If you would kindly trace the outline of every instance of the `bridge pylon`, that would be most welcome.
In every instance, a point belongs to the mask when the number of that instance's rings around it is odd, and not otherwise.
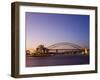
[[[84,55],[88,55],[88,49],[86,48],[85,47],[82,51],[83,56]]]

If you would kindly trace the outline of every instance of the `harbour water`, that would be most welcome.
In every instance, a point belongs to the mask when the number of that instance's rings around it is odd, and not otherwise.
[[[26,56],[26,67],[33,67],[46,66],[53,66],[66,65],[76,65],[89,64],[89,55],[58,55],[54,56],[42,57],[32,57]]]

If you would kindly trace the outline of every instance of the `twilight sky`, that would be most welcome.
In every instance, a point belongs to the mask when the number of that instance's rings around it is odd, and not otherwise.
[[[87,15],[79,15],[63,14],[56,14],[44,13],[40,13],[26,12],[25,16],[26,24],[26,46],[27,50],[29,48],[35,48],[39,45],[42,44],[47,47],[48,46],[52,45],[53,44],[61,42],[68,42],[73,43],[79,45],[83,47],[88,47],[89,45],[89,16]]]

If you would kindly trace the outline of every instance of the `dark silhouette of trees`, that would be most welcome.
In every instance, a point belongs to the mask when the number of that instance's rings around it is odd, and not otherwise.
[[[48,53],[48,49],[43,46],[45,45],[39,45],[36,49],[37,52],[40,53]]]

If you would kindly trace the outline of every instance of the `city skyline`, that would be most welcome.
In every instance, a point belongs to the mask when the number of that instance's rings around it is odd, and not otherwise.
[[[26,25],[26,49],[32,48],[36,48],[38,45],[42,44],[46,47],[59,42],[69,42],[80,45],[80,46],[85,47],[89,47],[89,15],[81,15],[65,14],[56,14],[44,13],[40,13],[26,12],[25,17],[26,23],[25,21]]]

